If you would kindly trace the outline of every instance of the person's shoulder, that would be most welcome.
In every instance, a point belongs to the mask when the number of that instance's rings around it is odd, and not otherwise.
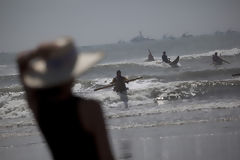
[[[84,127],[85,128],[91,132],[94,132],[95,128],[98,123],[99,119],[101,119],[102,113],[102,111],[101,106],[99,101],[91,99],[81,98],[80,103],[79,101],[79,106],[78,113],[82,122],[82,123]]]

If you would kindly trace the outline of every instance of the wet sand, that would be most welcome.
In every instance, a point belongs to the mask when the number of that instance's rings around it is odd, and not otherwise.
[[[113,137],[120,136],[116,140],[116,137],[113,142],[115,147],[114,149],[117,157],[125,157],[125,159],[140,160],[209,160],[225,160],[229,159],[234,160],[240,160],[240,125],[239,120],[236,121],[218,122],[214,122],[191,124],[177,125],[156,127],[150,128],[128,129],[124,131],[119,135],[119,131],[112,131]]]
[[[10,137],[5,139],[1,139],[0,142],[0,159],[3,160],[50,160],[52,159],[47,146],[44,139],[38,134],[39,135],[26,136],[21,137],[23,136],[15,137]]]
[[[229,121],[215,122],[197,123],[178,125],[172,125],[156,127],[123,129],[122,130],[114,129],[109,132],[113,146],[113,149],[116,159],[141,160],[195,160],[225,160],[229,159],[234,160],[240,160],[240,120],[231,120]],[[51,156],[44,140],[39,133],[28,136],[17,136],[0,139],[0,159],[3,160],[45,160],[50,160]]]

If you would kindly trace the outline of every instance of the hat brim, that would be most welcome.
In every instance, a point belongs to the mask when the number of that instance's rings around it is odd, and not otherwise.
[[[103,53],[99,52],[91,53],[82,53],[82,52],[78,54],[77,55],[76,61],[73,68],[72,69],[71,73],[67,74],[65,74],[60,71],[59,70],[59,74],[58,78],[53,77],[49,77],[49,75],[46,75],[45,79],[43,75],[39,76],[37,76],[33,74],[30,72],[26,72],[23,76],[23,81],[26,86],[32,88],[45,88],[58,86],[72,79],[73,79],[87,71],[90,68],[98,62],[103,58]]]

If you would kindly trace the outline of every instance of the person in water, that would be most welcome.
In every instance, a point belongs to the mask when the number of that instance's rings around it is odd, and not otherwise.
[[[237,74],[232,74],[233,77],[238,76],[240,76],[240,73],[235,73]]]
[[[212,56],[212,60],[214,64],[219,65],[223,64],[223,62],[230,64],[229,63],[229,62],[225,60],[220,57],[219,57],[217,52],[214,52],[216,53]]]
[[[71,38],[69,37],[64,37],[54,41],[45,43],[34,49],[29,51],[23,52],[18,55],[17,60],[21,81],[26,92],[26,96],[28,104],[34,115],[39,127],[45,138],[53,157],[55,160],[64,159],[77,159],[100,160],[114,160],[111,150],[106,129],[102,110],[99,102],[95,100],[74,96],[71,90],[74,84],[74,79],[78,76],[86,71],[102,58],[102,54],[98,53],[87,54],[83,53],[79,54]]]
[[[147,61],[154,61],[154,58],[149,48],[148,51],[149,52]]]
[[[128,79],[125,77],[121,75],[121,71],[119,69],[116,73],[116,77],[114,78],[113,79],[111,83],[111,84],[115,85],[114,86],[113,90],[119,95],[121,100],[124,102],[126,108],[128,108],[128,101],[127,92],[128,88],[126,87],[125,83],[128,83]]]
[[[221,65],[223,62],[223,60],[219,57],[217,52],[214,52],[216,53],[212,56],[212,60],[214,64],[216,64]]]
[[[170,58],[168,58],[165,51],[164,51],[162,55],[162,61],[166,63],[171,63]]]

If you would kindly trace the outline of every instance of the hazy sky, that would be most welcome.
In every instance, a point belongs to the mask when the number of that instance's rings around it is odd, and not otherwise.
[[[240,0],[0,0],[0,51],[10,51],[16,52],[34,47],[40,42],[44,40],[51,40],[64,35],[70,35],[75,39],[78,46],[90,45],[97,44],[114,43],[120,40],[128,41],[142,31],[144,36],[159,39],[165,34],[179,36],[185,32],[188,32],[194,35],[212,33],[217,30],[222,31],[229,29],[240,31]]]

